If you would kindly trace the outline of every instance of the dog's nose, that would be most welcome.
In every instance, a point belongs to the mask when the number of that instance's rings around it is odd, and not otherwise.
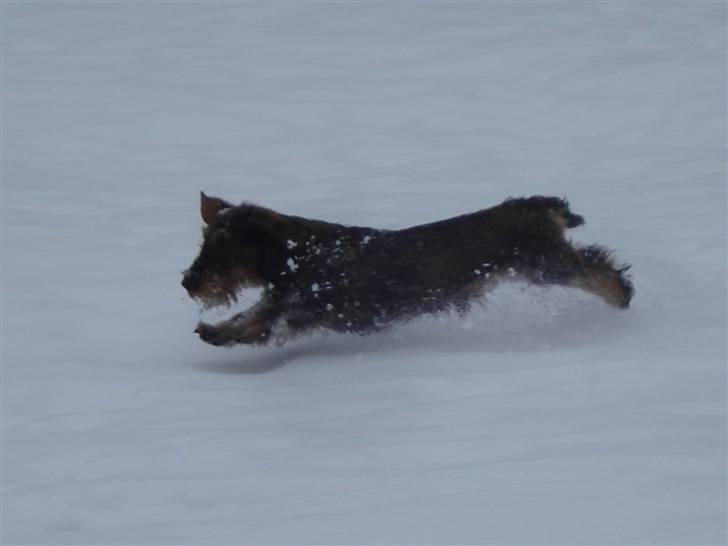
[[[199,275],[194,272],[186,272],[183,277],[181,283],[184,288],[189,292],[196,286],[199,281]]]

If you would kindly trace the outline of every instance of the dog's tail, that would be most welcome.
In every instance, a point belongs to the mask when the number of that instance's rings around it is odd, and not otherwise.
[[[585,220],[583,216],[571,212],[567,198],[560,198],[550,197],[552,198],[545,198],[553,204],[549,208],[549,213],[556,222],[564,228],[574,228],[585,224]]]
[[[564,198],[545,196],[534,196],[529,198],[511,199],[506,200],[506,204],[512,205],[516,205],[548,214],[552,219],[556,223],[563,229],[572,228],[585,224],[585,219],[580,215],[571,212],[568,200]]]

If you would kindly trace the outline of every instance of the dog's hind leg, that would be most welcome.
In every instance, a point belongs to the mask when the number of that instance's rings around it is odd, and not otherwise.
[[[585,247],[575,247],[565,240],[553,248],[548,254],[538,256],[537,265],[532,262],[525,272],[527,279],[536,284],[555,284],[574,287],[596,295],[609,304],[623,309],[628,307],[634,293],[633,285],[626,274],[629,266],[616,266],[609,250],[597,245],[592,245]]]
[[[624,309],[628,307],[634,294],[634,288],[626,273],[630,267],[626,265],[622,266],[617,266],[611,256],[611,251],[597,245],[589,246],[575,249],[579,257],[579,271],[570,284],[600,297],[608,303],[616,307]]]

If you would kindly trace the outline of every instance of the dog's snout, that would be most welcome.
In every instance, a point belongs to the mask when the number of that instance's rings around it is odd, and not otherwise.
[[[188,291],[193,290],[199,282],[200,276],[196,273],[192,271],[188,271],[184,273],[183,278],[181,282],[182,286]]]

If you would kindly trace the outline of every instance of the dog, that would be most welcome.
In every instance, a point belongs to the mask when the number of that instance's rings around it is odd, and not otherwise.
[[[381,330],[390,324],[428,313],[467,312],[473,302],[503,280],[521,280],[538,285],[564,285],[590,292],[616,308],[627,309],[635,291],[627,274],[629,266],[615,264],[611,251],[598,245],[576,246],[565,238],[565,230],[584,224],[584,218],[571,212],[568,200],[555,197],[510,198],[497,206],[444,220],[397,230],[388,230],[344,225],[289,215],[247,203],[236,205],[201,192],[201,214],[204,225],[200,253],[183,275],[182,284],[190,296],[207,307],[232,304],[243,287],[262,287],[262,298],[249,309],[215,325],[200,321],[195,331],[203,341],[216,346],[281,343],[291,336],[319,328],[362,335]]]

